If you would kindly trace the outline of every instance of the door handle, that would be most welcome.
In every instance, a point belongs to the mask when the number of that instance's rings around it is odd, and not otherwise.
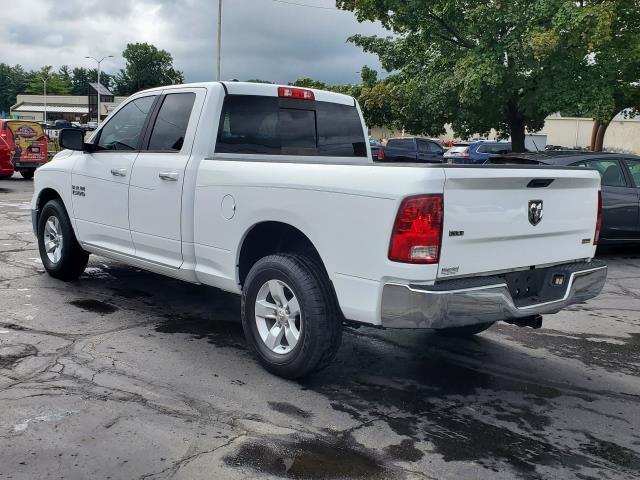
[[[111,174],[114,176],[125,177],[127,173],[127,170],[123,168],[117,169],[113,168],[115,169],[111,169]]]
[[[160,172],[158,177],[162,180],[169,181],[177,181],[179,176],[180,175],[176,172]]]

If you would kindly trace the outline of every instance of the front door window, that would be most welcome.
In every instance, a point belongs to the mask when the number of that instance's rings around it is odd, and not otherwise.
[[[118,111],[107,123],[102,129],[99,135],[96,151],[107,150],[137,150],[144,123],[156,97],[154,96],[148,96],[133,100]]]

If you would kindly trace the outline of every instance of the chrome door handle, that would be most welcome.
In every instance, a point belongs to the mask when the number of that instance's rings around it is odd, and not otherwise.
[[[127,170],[123,168],[119,169],[114,169],[111,169],[111,174],[114,176],[125,177],[127,173]]]
[[[158,177],[162,180],[169,181],[177,181],[179,176],[180,175],[176,172],[160,172]]]

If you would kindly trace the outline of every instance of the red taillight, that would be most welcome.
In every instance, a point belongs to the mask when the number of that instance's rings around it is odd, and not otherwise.
[[[377,159],[380,160],[384,160],[385,156],[385,154],[384,150],[379,150],[377,153]]]
[[[439,262],[442,235],[443,215],[443,196],[439,194],[414,196],[404,199],[398,211],[392,233],[389,251],[389,259],[396,262],[430,264],[435,264]]]
[[[315,96],[313,91],[305,89],[289,87],[278,87],[278,93],[279,97],[299,99],[306,100],[315,100]]]
[[[470,155],[470,153],[467,148],[466,150],[463,151],[462,156],[465,157],[469,157]]]
[[[599,240],[601,228],[602,220],[602,196],[601,191],[598,191],[598,202],[597,217],[596,226],[593,243],[595,245],[597,245]]]

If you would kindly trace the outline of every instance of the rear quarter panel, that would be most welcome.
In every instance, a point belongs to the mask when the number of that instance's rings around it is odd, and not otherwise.
[[[387,260],[391,231],[400,200],[406,196],[419,193],[442,193],[444,177],[442,169],[400,167],[368,164],[356,165],[240,161],[229,155],[217,154],[214,160],[205,160],[200,164],[195,197],[194,226],[194,242],[198,274],[202,281],[228,290],[239,291],[237,265],[243,240],[253,226],[266,221],[275,221],[289,224],[304,233],[316,247],[333,282],[344,314],[349,318],[377,323],[380,283],[390,279],[407,279],[422,282],[434,281],[436,273],[436,266],[400,264]],[[223,205],[229,202],[231,197],[236,207],[233,218],[226,219]]]

